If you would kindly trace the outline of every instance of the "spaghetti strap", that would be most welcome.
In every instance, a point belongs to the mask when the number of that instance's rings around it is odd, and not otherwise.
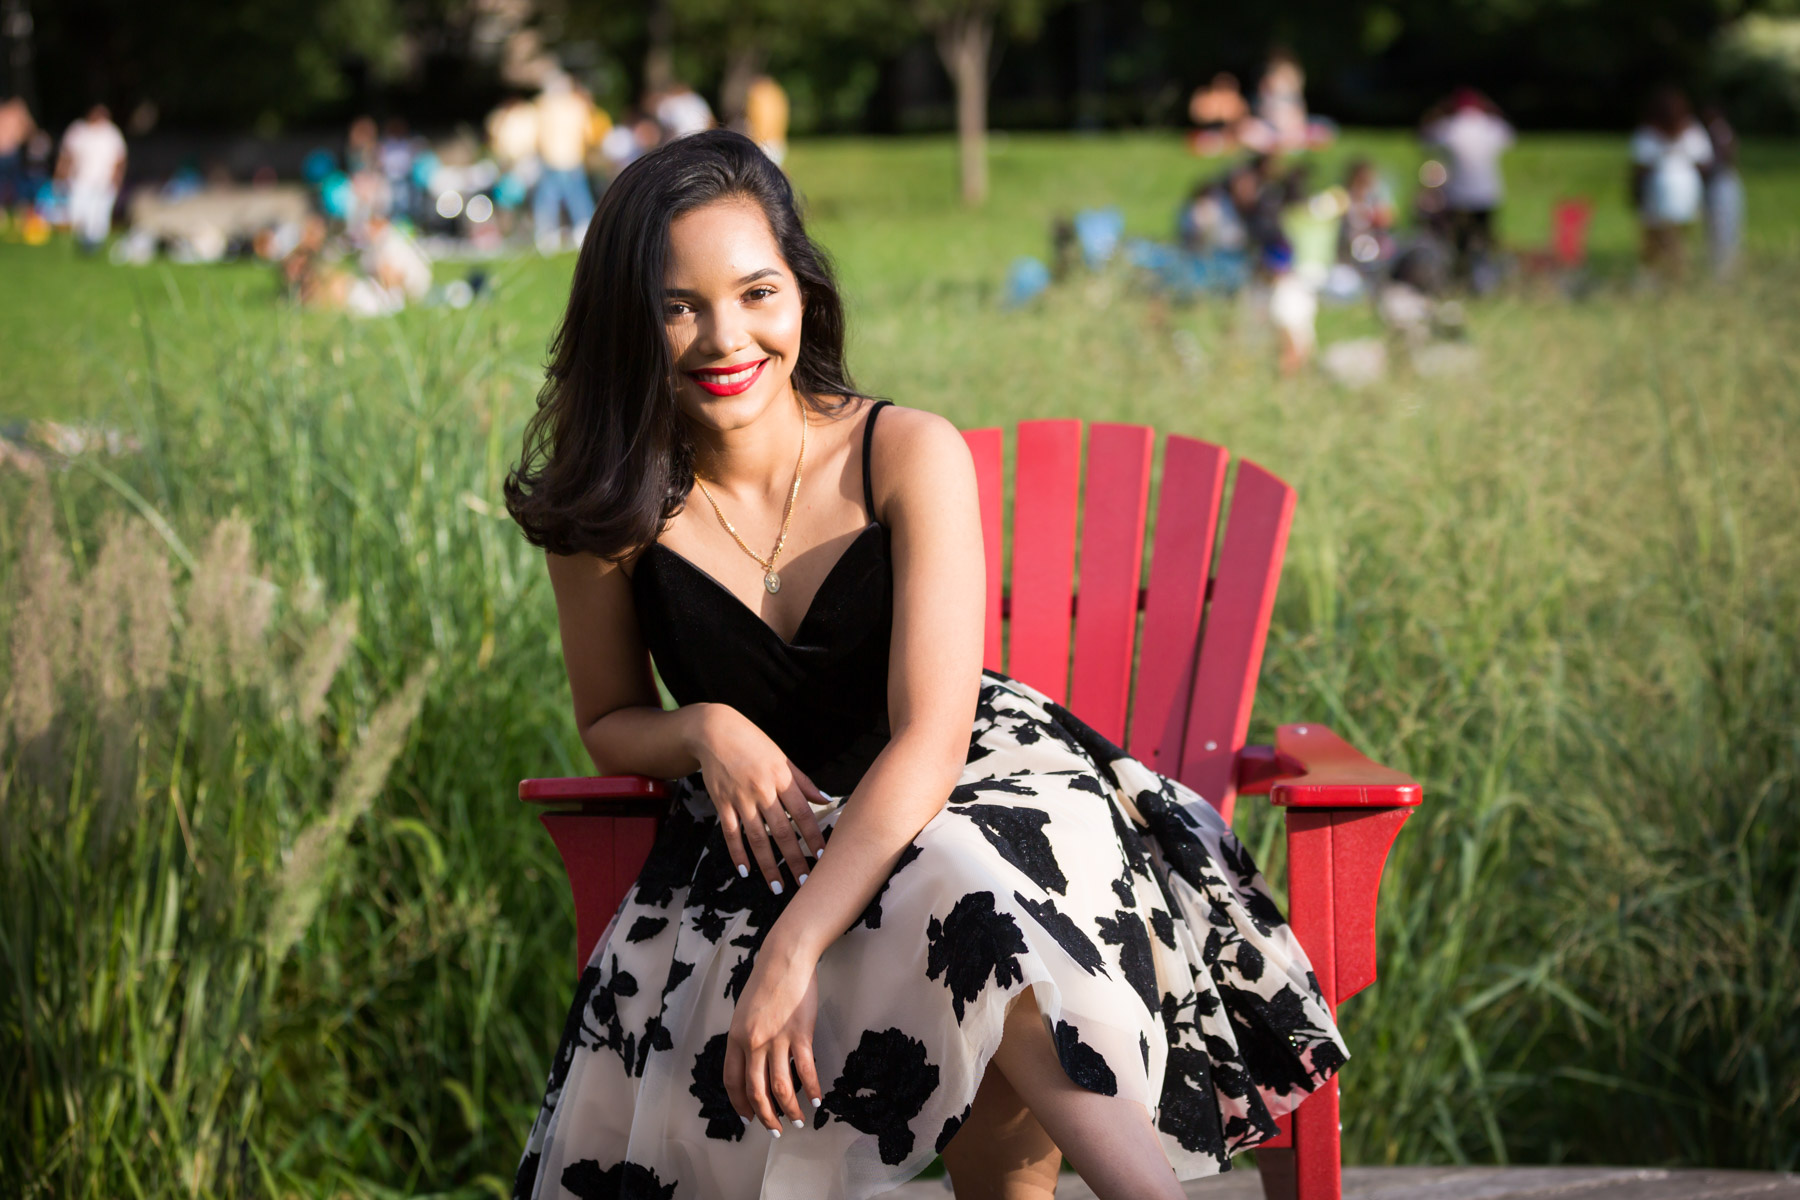
[[[876,520],[875,507],[873,497],[871,469],[871,453],[874,425],[881,409],[892,403],[887,400],[878,400],[865,421],[862,458],[863,472],[863,487],[866,511],[871,522]]]

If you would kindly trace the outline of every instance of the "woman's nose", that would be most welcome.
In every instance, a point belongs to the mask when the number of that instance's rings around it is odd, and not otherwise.
[[[726,358],[751,344],[752,339],[739,313],[732,308],[716,310],[702,321],[699,340],[701,350],[714,357]]]

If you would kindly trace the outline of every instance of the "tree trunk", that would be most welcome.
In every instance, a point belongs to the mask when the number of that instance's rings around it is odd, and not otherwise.
[[[668,0],[653,0],[647,16],[648,43],[643,66],[644,79],[643,85],[645,93],[658,93],[667,89],[673,81],[673,15]]]
[[[753,39],[735,33],[733,40],[733,47],[728,53],[720,90],[721,118],[728,127],[742,131],[750,85],[763,70],[767,59],[766,51]]]
[[[986,141],[989,60],[993,31],[993,14],[983,11],[966,11],[944,21],[935,31],[938,53],[952,79],[956,95],[959,160],[962,199],[967,206],[978,207],[986,200],[988,185]]]

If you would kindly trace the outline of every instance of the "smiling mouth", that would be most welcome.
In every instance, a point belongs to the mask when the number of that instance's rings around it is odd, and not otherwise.
[[[686,372],[699,386],[714,395],[723,396],[739,394],[752,386],[759,377],[769,361],[766,357],[753,363],[732,365],[728,367],[699,369]]]

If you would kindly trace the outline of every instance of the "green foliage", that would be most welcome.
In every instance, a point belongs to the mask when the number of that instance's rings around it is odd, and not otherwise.
[[[1220,442],[1291,480],[1301,494],[1252,729],[1316,719],[1424,780],[1428,800],[1395,847],[1381,912],[1381,981],[1344,1007],[1346,1153],[1356,1162],[1571,1161],[1799,1167],[1800,701],[1800,543],[1791,465],[1800,453],[1792,150],[1752,144],[1746,154],[1756,269],[1734,288],[1639,297],[1605,279],[1631,238],[1622,208],[1604,207],[1594,229],[1602,283],[1584,303],[1522,290],[1470,307],[1477,372],[1450,380],[1400,373],[1381,389],[1348,394],[1317,378],[1283,381],[1232,305],[1166,311],[1113,275],[1078,277],[1024,312],[999,312],[994,287],[1013,254],[1042,250],[1052,212],[1118,201],[1135,232],[1157,233],[1195,166],[1170,139],[1013,138],[994,146],[994,203],[978,217],[953,207],[954,147],[945,141],[799,143],[791,167],[850,290],[854,364],[864,386],[974,426],[1056,414],[1135,421]],[[492,304],[362,324],[279,310],[264,282],[235,268],[123,270],[0,245],[13,293],[4,356],[34,412],[107,419],[140,441],[137,453],[1,480],[0,639],[6,648],[0,801],[0,1194],[73,1196],[503,1194],[569,1000],[573,925],[555,851],[511,793],[520,776],[582,772],[541,564],[499,509],[499,483],[527,417],[571,260],[502,263]],[[1551,196],[1616,181],[1620,148],[1599,139],[1528,139],[1514,158],[1508,237],[1538,241]],[[1278,880],[1284,871],[1276,821],[1246,800],[1238,824]],[[1343,149],[1410,172],[1416,154],[1403,140],[1355,137]],[[1325,340],[1370,331],[1365,313],[1328,312]]]
[[[1029,38],[1037,33],[1047,12],[1063,0],[909,0],[908,5],[921,25],[928,29],[935,29],[945,24],[960,21],[977,20],[1001,26],[1017,36]]]
[[[149,5],[121,0],[87,0],[79,4],[40,6],[38,82],[46,113],[74,113],[98,98],[125,105],[146,98],[156,102],[165,120],[185,124],[274,125],[311,114],[348,94],[350,65],[361,64],[378,80],[392,76],[400,66],[401,36],[408,22],[442,18],[446,0],[430,0],[403,11],[393,0],[258,0],[254,3],[217,4],[201,0],[175,0]],[[100,87],[95,95],[76,90]]]
[[[1716,86],[1726,94],[1732,111],[1751,128],[1795,130],[1800,127],[1800,17],[1751,14],[1723,29],[1713,48],[1711,70]]]

